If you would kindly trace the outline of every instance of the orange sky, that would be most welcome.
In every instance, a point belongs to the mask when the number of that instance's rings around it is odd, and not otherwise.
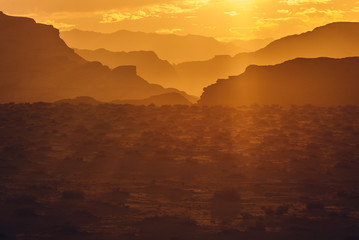
[[[196,34],[215,37],[219,39],[226,39],[239,38],[243,39],[260,38],[276,38],[290,34],[299,33],[330,22],[339,21],[359,21],[359,0],[353,0],[184,0],[180,1],[176,0],[0,0],[1,11],[11,15],[22,15],[31,17],[40,22],[48,23],[63,30],[74,28],[103,32],[111,32],[121,29],[149,32],[186,34]]]

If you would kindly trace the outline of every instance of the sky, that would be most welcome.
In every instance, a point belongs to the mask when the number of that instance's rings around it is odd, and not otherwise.
[[[220,40],[243,39],[254,39],[277,38],[292,34],[300,33],[331,22],[344,21],[359,21],[359,0],[180,0],[52,0],[0,0],[0,10],[9,15],[18,15],[32,17],[38,22],[50,24],[62,30],[78,29],[102,32],[112,32],[122,29],[147,32],[168,33],[175,33],[181,35],[194,34],[214,37]]]

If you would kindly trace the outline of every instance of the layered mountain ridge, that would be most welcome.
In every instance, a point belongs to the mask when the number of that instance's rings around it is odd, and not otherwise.
[[[187,35],[185,36],[173,34],[165,34],[138,32],[123,30],[111,33],[102,33],[73,29],[75,30],[61,32],[61,37],[73,48],[94,50],[104,48],[110,51],[118,52],[127,51],[125,52],[136,51],[154,51],[161,59],[165,59],[172,63],[178,63],[196,60],[196,61],[209,59],[215,55],[222,54],[234,55],[243,51],[252,51],[260,48],[266,45],[269,40],[256,40],[228,42],[221,42],[211,37],[207,37],[198,35]],[[245,47],[240,47],[240,45],[245,45]]]
[[[304,58],[316,58],[320,57],[341,58],[359,56],[359,23],[357,22],[337,22],[316,28],[312,31],[296,35],[288,36],[274,41],[265,47],[257,51],[249,53],[239,53],[233,57],[229,56],[218,56],[206,61],[197,61],[182,63],[175,66],[181,80],[181,89],[187,90],[191,88],[193,81],[195,84],[192,88],[192,92],[197,94],[202,91],[203,86],[206,86],[216,82],[217,79],[240,74],[250,65],[265,65],[278,64],[288,60],[301,57]]]
[[[178,76],[174,68],[168,61],[160,59],[155,52],[151,51],[144,51],[122,52],[114,52],[103,49],[91,50],[75,49],[75,52],[85,59],[89,61],[98,61],[105,65],[109,66],[110,68],[114,68],[121,65],[136,65],[138,74],[139,75],[151,83],[159,84],[163,86],[169,87],[175,85],[179,80]]]
[[[189,99],[194,99],[185,93],[174,89],[166,89],[159,85],[149,83],[136,74],[136,66],[121,66],[112,70],[98,62],[88,62],[75,53],[73,49],[69,48],[59,36],[59,31],[51,26],[37,23],[32,19],[23,17],[12,17],[0,12],[0,102],[20,102],[53,101],[81,96],[90,96],[102,101],[111,101],[117,99],[141,99],[155,95],[171,92],[177,92]]]

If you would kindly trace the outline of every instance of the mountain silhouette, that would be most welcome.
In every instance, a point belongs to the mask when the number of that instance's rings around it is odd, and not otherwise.
[[[1,12],[0,14],[0,102],[19,102],[52,101],[63,99],[74,98],[78,96],[90,96],[102,101],[111,101],[115,99],[141,99],[155,95],[171,92],[177,92],[193,100],[193,97],[174,89],[166,89],[159,85],[149,83],[137,75],[135,66],[119,66],[112,70],[98,62],[89,62],[80,57],[71,49],[65,43],[59,36],[59,31],[51,26],[37,23],[29,18],[8,16]]]
[[[164,86],[168,87],[172,85],[179,80],[176,72],[173,66],[169,62],[165,60],[161,60],[153,51],[145,51],[123,52],[112,52],[104,49],[90,50],[85,50],[75,49],[76,53],[85,59],[89,61],[97,61],[112,68],[122,65],[135,65],[137,68],[138,75],[142,77],[151,83],[155,83]]]
[[[119,52],[124,51],[128,52],[133,51],[155,51],[161,59],[165,59],[173,63],[178,63],[188,61],[194,61],[205,60],[219,54],[224,54],[233,55],[243,51],[251,51],[261,48],[268,40],[233,41],[228,43],[220,42],[213,38],[195,35],[189,35],[183,36],[172,34],[164,34],[137,32],[122,30],[112,33],[100,33],[87,31],[83,31],[75,29],[75,30],[61,32],[61,36],[71,48],[95,50],[102,48],[112,51]],[[241,43],[245,46],[241,48]]]
[[[189,105],[193,104],[180,94],[173,92],[171,93],[167,93],[159,95],[152,96],[148,98],[144,99],[126,100],[117,100],[113,101],[113,103],[117,104],[121,104],[142,105],[148,105],[153,104],[158,106],[167,105]]]
[[[178,64],[175,67],[179,75],[181,84],[181,89],[188,91],[192,94],[197,94],[202,91],[202,87],[213,83],[220,78],[227,78],[228,76],[241,74],[249,65],[265,65],[278,64],[296,58],[316,58],[320,57],[341,58],[359,56],[359,23],[355,22],[337,22],[316,28],[312,31],[296,35],[288,36],[272,42],[265,47],[257,51],[249,53],[239,53],[233,57],[229,56],[218,56],[206,61],[195,61]],[[193,85],[194,81],[197,84]]]
[[[82,96],[71,99],[64,99],[56,101],[55,103],[60,104],[71,104],[76,105],[83,104],[94,105],[98,105],[102,103],[103,102],[98,101],[95,99],[91,97],[85,96]]]
[[[351,58],[338,59],[326,58],[316,58],[310,59],[300,58],[288,61],[278,65],[268,66],[249,66],[243,74],[227,79],[218,80],[217,83],[205,88],[199,103],[203,105],[243,105],[260,104],[301,105],[309,104],[321,106],[354,105],[359,105],[359,57],[353,57]]]

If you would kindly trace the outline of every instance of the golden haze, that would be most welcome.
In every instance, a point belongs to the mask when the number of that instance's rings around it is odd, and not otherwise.
[[[148,32],[186,34],[196,34],[215,37],[224,40],[236,38],[244,39],[263,38],[276,38],[313,29],[314,27],[337,21],[359,21],[359,5],[357,0],[233,0],[186,0],[182,1],[174,0],[90,0],[65,0],[59,1],[29,0],[0,0],[2,11],[12,15],[29,16],[40,22],[51,24],[63,30],[68,30],[74,28],[104,32],[111,32],[122,29]]]

